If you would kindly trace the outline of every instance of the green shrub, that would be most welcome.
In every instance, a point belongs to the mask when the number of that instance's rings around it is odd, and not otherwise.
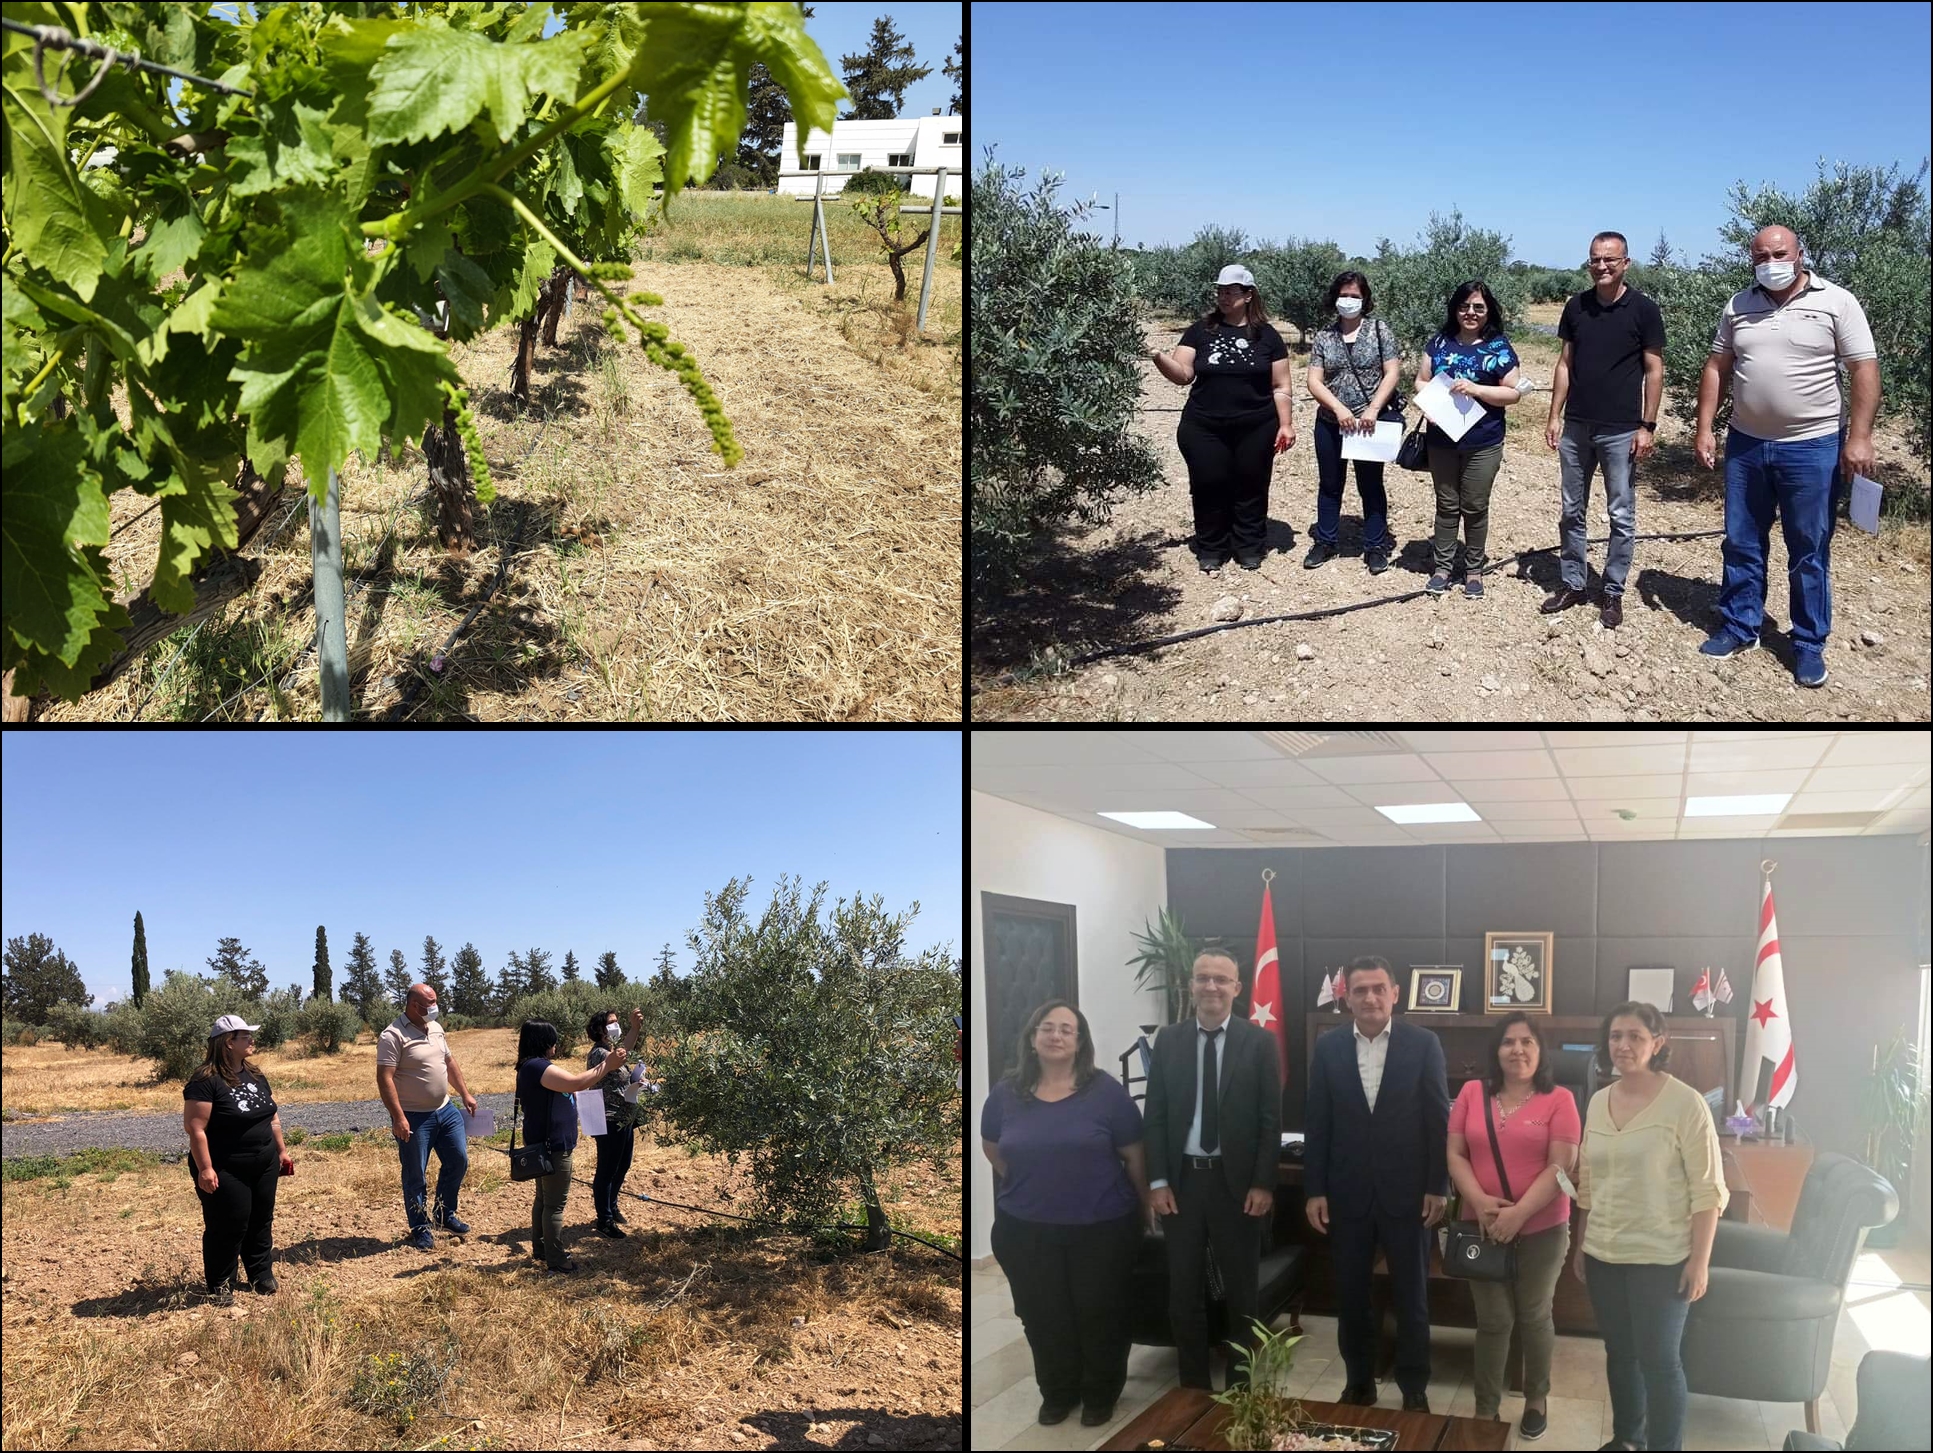
[[[260,1023],[263,1004],[226,976],[208,980],[179,969],[169,971],[166,984],[148,994],[141,1009],[142,1027],[139,1053],[158,1062],[160,1079],[184,1079],[205,1060],[207,1041],[216,1018],[227,1013],[241,1014],[249,1023]]]
[[[264,1002],[255,1041],[259,1049],[275,1049],[296,1035],[303,997],[298,987],[272,991]]]
[[[534,1019],[548,1021],[559,1031],[559,1044],[552,1057],[558,1060],[588,1054],[590,1046],[584,1041],[585,1023],[593,1011],[614,1009],[627,1029],[632,1008],[644,1009],[646,1036],[664,1032],[668,1026],[662,1022],[657,997],[647,985],[628,982],[610,989],[598,988],[593,982],[562,983],[557,989],[520,996],[507,1008],[504,1018],[506,1026],[517,1030],[525,1021]]]
[[[296,1016],[295,1032],[317,1053],[336,1054],[347,1044],[353,1044],[362,1026],[362,1022],[354,1006],[340,1001],[311,997]]]
[[[845,179],[844,194],[870,194],[881,195],[900,190],[897,174],[867,168],[857,175]]]
[[[59,1002],[49,1009],[48,1037],[59,1040],[70,1049],[92,1049],[105,1041],[105,1015],[68,1002]]]
[[[1074,228],[1086,209],[1061,210],[1053,199],[1060,178],[1050,175],[1028,196],[1015,185],[1023,175],[988,161],[972,183],[981,222],[972,229],[970,445],[971,575],[975,597],[1005,594],[1027,556],[1054,529],[1072,522],[1103,524],[1121,495],[1151,491],[1164,479],[1159,459],[1131,428],[1141,400],[1143,341],[1130,261]]]
[[[724,191],[762,189],[762,180],[755,171],[732,162],[722,163],[707,185],[707,189]]]
[[[1507,269],[1508,239],[1502,234],[1469,226],[1455,210],[1446,220],[1433,212],[1415,247],[1398,248],[1384,238],[1368,269],[1379,315],[1392,327],[1408,359],[1420,353],[1430,337],[1441,329],[1450,297],[1460,283],[1473,279],[1487,283],[1502,309],[1505,334],[1518,325],[1527,293],[1521,276]]]
[[[122,1001],[105,1014],[105,1042],[112,1052],[129,1055],[139,1054],[144,1030],[143,1010],[130,1001]]]
[[[489,1027],[485,1021],[473,1016],[451,1013],[441,1017],[440,1022],[447,1033],[469,1030],[482,1027]]]
[[[346,1150],[354,1143],[355,1136],[347,1132],[320,1135],[311,1142],[312,1148],[334,1152]]]
[[[73,1175],[93,1172],[112,1178],[123,1171],[157,1167],[163,1163],[155,1153],[123,1148],[95,1147],[64,1156],[46,1155],[11,1157],[0,1163],[4,1168],[4,1180],[10,1182],[44,1178],[64,1179]]]
[[[36,1026],[23,1026],[17,1032],[13,1042],[23,1047],[31,1047],[37,1045],[45,1032]]]

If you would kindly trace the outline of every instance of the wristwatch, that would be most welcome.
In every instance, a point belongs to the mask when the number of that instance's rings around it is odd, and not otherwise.
[[[1648,431],[1655,433],[1657,428],[1657,421],[1641,421],[1641,427]]]

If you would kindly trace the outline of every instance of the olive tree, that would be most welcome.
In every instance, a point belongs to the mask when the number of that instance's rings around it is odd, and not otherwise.
[[[1384,238],[1369,269],[1379,314],[1389,324],[1406,353],[1415,356],[1443,325],[1448,301],[1455,288],[1464,281],[1477,280],[1487,284],[1503,309],[1502,323],[1506,334],[1520,316],[1527,292],[1521,276],[1506,269],[1510,241],[1504,234],[1469,226],[1457,210],[1446,219],[1433,212],[1415,247],[1400,249]]]
[[[919,905],[897,915],[886,914],[879,897],[838,900],[823,919],[824,882],[802,903],[798,879],[781,879],[770,903],[756,923],[743,910],[749,883],[735,878],[706,898],[703,922],[688,938],[697,962],[677,1009],[674,1045],[657,1067],[664,1082],[658,1110],[705,1149],[748,1160],[761,1214],[780,1220],[820,1224],[833,1220],[844,1197],[855,1192],[867,1211],[867,1249],[883,1249],[891,1237],[878,1186],[892,1168],[924,1159],[940,1169],[958,1145],[952,1016],[960,1012],[960,965],[943,947],[908,957],[903,936]]]
[[[1129,431],[1142,397],[1142,334],[1130,280],[1131,263],[1072,226],[1086,208],[1061,209],[1053,198],[1060,179],[1050,174],[1028,195],[1016,185],[1025,172],[996,166],[990,158],[973,181],[971,377],[969,406],[970,574],[976,598],[1005,591],[1029,550],[1057,525],[1104,523],[1121,496],[1152,490],[1164,477],[1155,453]]]

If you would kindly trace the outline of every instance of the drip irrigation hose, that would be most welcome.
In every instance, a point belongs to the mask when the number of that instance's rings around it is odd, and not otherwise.
[[[1276,623],[1324,619],[1382,605],[1409,600],[1427,592],[1421,587],[1393,595],[1321,609],[1226,622],[1179,633],[1094,650],[1071,658],[1065,665],[1068,670],[1107,658],[1135,654],[1234,629]],[[1634,541],[1653,540],[1683,541],[1723,536],[1723,529],[1692,532],[1673,532],[1633,536]],[[1478,574],[1491,573],[1535,555],[1559,550],[1560,543],[1519,552],[1508,561],[1493,562]],[[1015,685],[1017,673],[1009,672],[996,676],[989,685]],[[1586,544],[1607,543],[1608,537],[1592,537]],[[972,694],[977,694],[984,688],[976,683]]]

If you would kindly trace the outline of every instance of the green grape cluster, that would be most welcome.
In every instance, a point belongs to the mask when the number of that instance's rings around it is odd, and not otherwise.
[[[491,503],[495,497],[494,486],[490,476],[481,438],[469,408],[466,393],[444,381],[441,388],[453,413],[457,434],[465,447],[466,457],[476,497],[480,503]]]
[[[627,280],[633,276],[633,270],[629,264],[617,261],[593,263],[589,270],[589,277],[608,281]]]
[[[668,332],[661,324],[655,324],[656,336],[648,336],[644,344],[645,355],[653,363],[678,374],[686,390],[701,409],[718,451],[728,467],[735,466],[744,456],[721,404],[703,375],[698,364],[682,343],[665,340]]]

